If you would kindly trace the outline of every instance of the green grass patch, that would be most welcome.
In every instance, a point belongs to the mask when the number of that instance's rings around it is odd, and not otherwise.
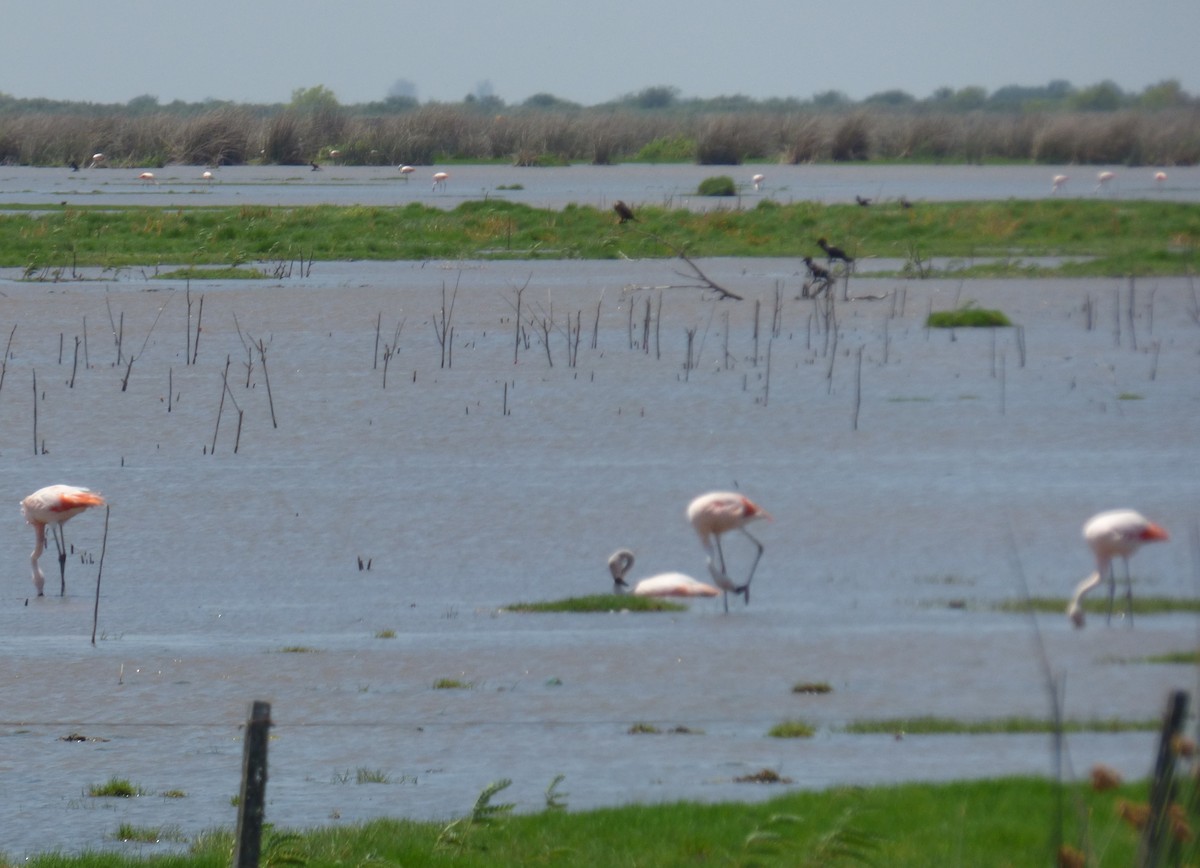
[[[795,684],[792,688],[792,692],[799,694],[826,694],[834,692],[832,686],[826,682],[802,682]]]
[[[106,783],[90,785],[88,789],[88,795],[95,797],[106,797],[129,798],[143,795],[142,789],[136,786],[126,779],[113,776]]]
[[[605,594],[568,598],[562,600],[533,603],[518,603],[503,607],[506,611],[521,612],[563,612],[582,613],[605,612],[671,612],[686,611],[687,607],[682,604],[660,598]]]
[[[787,792],[755,802],[636,804],[587,812],[551,809],[515,814],[483,797],[494,795],[502,782],[492,785],[466,814],[450,823],[389,819],[295,831],[266,828],[262,848],[262,865],[404,865],[464,868],[502,868],[533,865],[646,866],[744,865],[773,866],[870,864],[892,868],[927,868],[932,865],[984,868],[1056,864],[1057,817],[1062,817],[1062,839],[1076,850],[1096,854],[1096,865],[1136,865],[1139,834],[1118,817],[1121,805],[1146,801],[1146,783],[1126,784],[1099,794],[1083,783],[1063,786],[1042,778],[1016,777],[961,782]],[[211,868],[228,865],[234,842],[232,828],[207,831],[191,840],[186,853],[174,855],[110,852],[73,855],[50,853],[21,860],[28,868]],[[1196,857],[1194,841],[1179,856],[1180,864],[1192,864]],[[555,793],[555,803],[561,805],[566,795]],[[788,768],[771,771],[783,778]]]
[[[850,734],[960,735],[1005,734],[1034,734],[1053,733],[1055,729],[1053,721],[1035,718],[1013,717],[988,720],[967,721],[929,716],[855,721],[842,728],[843,732]],[[1112,733],[1152,731],[1161,728],[1161,720],[1134,721],[1107,719],[1108,720],[1064,721],[1061,730],[1068,733],[1092,732],[1097,733]]]
[[[1133,599],[1133,615],[1150,615],[1172,613],[1193,613],[1200,612],[1200,599],[1161,597],[1143,597],[1135,595]],[[1038,613],[1065,613],[1068,602],[1065,598],[1034,597],[1027,600],[1011,600],[1003,601],[996,605],[996,609],[1004,612],[1023,613],[1031,610]],[[1083,609],[1088,614],[1106,615],[1108,610],[1107,594],[1086,598],[1083,602]],[[1114,615],[1121,615],[1125,610],[1125,600],[1114,601]]]
[[[1144,396],[1140,394],[1131,392],[1122,392],[1117,395],[1118,400],[1126,401],[1135,400],[1143,400]]]
[[[792,720],[776,724],[767,733],[769,737],[778,738],[811,738],[815,733],[815,728],[806,722],[798,720]]]
[[[0,213],[0,266],[24,268],[30,276],[78,267],[229,266],[258,261],[324,260],[521,259],[535,257],[563,259],[672,258],[682,249],[697,257],[792,257],[817,253],[816,238],[836,237],[862,257],[905,259],[914,248],[924,257],[975,259],[1067,256],[1077,258],[1040,273],[1068,276],[1184,275],[1195,272],[1200,236],[1200,209],[1184,202],[1056,199],[924,203],[917,209],[866,208],[810,202],[702,212],[643,204],[636,209],[643,232],[621,232],[608,209],[573,204],[554,211],[493,198],[467,201],[449,211],[416,203],[394,207],[321,205],[289,207],[255,205],[220,207],[85,206],[33,212]]]
[[[1008,327],[1013,324],[1003,312],[976,307],[973,303],[969,303],[954,310],[933,312],[927,317],[927,325],[932,328],[971,328]]]
[[[1195,665],[1200,665],[1200,650],[1194,650],[1190,651],[1174,652],[1157,655],[1152,655],[1134,662],[1142,662],[1154,664]]]
[[[642,722],[638,722],[631,726],[627,733],[632,735],[643,734],[660,734],[662,729],[652,724]]]
[[[735,196],[737,191],[734,179],[727,175],[707,177],[699,183],[697,193],[702,196],[723,196],[730,197]]]
[[[232,266],[221,268],[199,268],[195,267],[181,268],[155,275],[156,279],[171,280],[261,280],[267,277],[263,272],[254,269]]]
[[[160,828],[152,827],[141,827],[123,821],[118,827],[113,836],[116,840],[125,842],[150,843],[170,842],[175,843],[186,842],[186,838],[178,826],[169,826]]]
[[[307,646],[297,645],[292,646],[285,646],[280,649],[280,653],[300,654],[307,653],[318,653],[318,649]]]
[[[391,629],[383,629],[375,633],[375,638],[382,639],[394,639],[397,635],[395,630]]]
[[[470,689],[474,687],[474,683],[452,678],[438,678],[433,684],[433,689],[441,690]]]

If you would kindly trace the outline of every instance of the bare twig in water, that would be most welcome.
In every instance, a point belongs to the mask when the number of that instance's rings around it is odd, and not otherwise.
[[[110,507],[106,505],[105,514],[105,520],[102,541],[102,545],[97,573],[93,621],[93,628],[91,640],[91,644],[95,646],[98,620],[98,610],[100,595],[100,588],[103,565],[106,551],[109,523]]]

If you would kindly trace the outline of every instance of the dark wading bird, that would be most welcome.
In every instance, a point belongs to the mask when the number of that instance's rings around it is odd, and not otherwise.
[[[637,222],[637,219],[632,209],[627,204],[618,199],[613,205],[613,209],[619,217],[619,223],[623,224],[629,221]]]
[[[43,596],[44,577],[38,562],[45,546],[45,531],[47,525],[52,525],[59,542],[60,577],[62,581],[60,595],[65,595],[65,571],[66,549],[62,526],[67,520],[92,507],[106,504],[102,496],[85,488],[58,484],[42,488],[27,496],[21,503],[22,514],[28,523],[34,527],[36,535],[36,546],[31,556],[32,578],[39,596]]]
[[[835,246],[829,245],[825,238],[820,238],[817,243],[820,248],[825,252],[830,262],[836,260],[840,260],[848,264],[852,263],[854,260],[840,248]]]
[[[714,597],[721,593],[718,589],[684,574],[676,572],[658,574],[639,581],[631,587],[625,580],[625,576],[634,564],[634,553],[627,549],[620,549],[610,556],[608,564],[614,583],[614,593],[619,594],[630,592],[635,596],[666,597]]]
[[[866,207],[870,206],[873,200],[856,195],[855,198],[856,202],[859,206]]]
[[[687,518],[699,537],[702,545],[708,555],[707,564],[710,574],[717,586],[724,590],[724,608],[728,613],[728,593],[742,594],[748,605],[750,583],[764,547],[745,527],[751,521],[762,518],[770,519],[770,515],[746,497],[734,492],[710,492],[693,499],[687,509]],[[728,576],[720,540],[721,535],[734,530],[739,530],[756,545],[757,552],[745,582],[739,585]],[[712,559],[715,551],[717,562]]]
[[[810,276],[817,280],[829,281],[831,277],[830,271],[817,263],[811,257],[805,256],[803,260]]]
[[[1107,574],[1109,582],[1108,619],[1111,623],[1116,581],[1114,560],[1119,557],[1125,562],[1127,611],[1132,625],[1132,591],[1128,560],[1144,543],[1169,540],[1169,536],[1166,530],[1133,510],[1123,509],[1103,512],[1092,517],[1084,526],[1083,534],[1096,559],[1096,570],[1077,586],[1067,609],[1067,615],[1076,627],[1083,627],[1085,620],[1082,600],[1085,595],[1101,584]]]

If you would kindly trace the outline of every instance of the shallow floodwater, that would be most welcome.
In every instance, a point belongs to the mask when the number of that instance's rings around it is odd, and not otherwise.
[[[993,608],[1022,594],[1063,597],[1092,568],[1079,528],[1097,510],[1131,505],[1165,524],[1175,536],[1133,560],[1137,594],[1188,596],[1196,589],[1188,542],[1200,511],[1196,296],[1183,279],[1127,281],[904,281],[856,278],[837,308],[836,346],[813,302],[801,299],[795,260],[703,260],[701,268],[746,301],[714,302],[668,261],[316,263],[307,278],[190,286],[177,283],[144,278],[33,285],[0,273],[6,329],[16,326],[0,392],[0,485],[13,509],[0,540],[6,578],[0,600],[2,679],[0,849],[13,855],[112,846],[118,824],[173,827],[185,837],[235,820],[245,714],[256,698],[273,703],[267,821],[288,828],[385,816],[447,819],[464,813],[490,781],[512,778],[503,800],[537,811],[554,776],[572,809],[639,801],[761,799],[783,790],[733,780],[769,767],[803,787],[1052,772],[1049,740],[1043,736],[936,737],[850,736],[840,728],[854,720],[931,714],[974,719],[1049,714],[1031,621]],[[682,513],[691,496],[716,488],[743,490],[775,516],[753,529],[766,546],[749,603],[700,600],[679,614],[539,615],[505,613],[506,604],[608,591],[607,556],[622,545],[638,552],[634,578],[674,569],[704,577],[704,556]],[[1137,661],[1195,647],[1195,618],[1163,615],[1073,631],[1062,614],[1037,618],[1070,718],[1154,719],[1171,689],[1194,687],[1194,669]],[[15,505],[29,491],[60,480],[101,490],[111,503],[95,646],[90,641],[105,515],[94,511],[68,523],[67,595],[60,599],[54,551],[43,557],[50,597],[32,598],[28,559],[33,540]],[[1153,734],[1071,736],[1067,745],[1075,774],[1102,760],[1131,776],[1151,769]],[[1004,310],[1023,330],[926,331],[925,314],[969,301]],[[85,790],[114,776],[130,779],[147,793],[130,801],[90,798]],[[769,727],[797,717],[818,727],[812,740],[773,740]],[[753,552],[735,535],[726,552],[744,571]],[[437,336],[444,302],[452,335],[444,358]],[[828,695],[793,694],[797,682],[828,682]],[[355,783],[358,769],[385,773],[389,783]],[[656,724],[664,735],[629,735],[634,723]],[[467,688],[434,689],[438,679],[459,679]]]
[[[306,166],[242,166],[213,168],[211,181],[202,178],[203,167],[174,165],[153,169],[155,184],[138,180],[143,168],[53,169],[0,166],[0,202],[40,205],[152,205],[209,206],[239,204],[300,205],[323,204],[402,205],[416,202],[448,208],[483,198],[508,200],[538,207],[560,208],[572,203],[606,208],[619,198],[634,206],[649,205],[702,210],[755,206],[759,201],[849,203],[861,197],[882,205],[906,198],[912,202],[1050,197],[1200,201],[1200,167],[1169,167],[1165,181],[1155,180],[1155,167],[1091,166],[899,166],[747,164],[742,166],[654,165],[639,164],[538,168],[497,165],[420,166],[407,176],[393,166],[363,167],[327,163],[317,172]],[[730,175],[739,187],[737,198],[696,196],[700,181],[718,175]],[[1056,193],[1051,194],[1052,178],[1063,173],[1071,179]],[[449,180],[435,190],[431,179],[435,171],[448,171]],[[1116,177],[1100,189],[1096,176],[1101,169],[1113,172]],[[758,173],[765,177],[757,191],[751,179]]]

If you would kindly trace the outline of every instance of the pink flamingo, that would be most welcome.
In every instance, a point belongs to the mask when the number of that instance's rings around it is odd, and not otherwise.
[[[761,186],[765,179],[765,175],[760,173],[752,175],[752,180],[751,178],[755,191],[759,191]]]
[[[1083,534],[1096,559],[1096,570],[1078,585],[1067,608],[1067,614],[1076,627],[1083,627],[1085,619],[1082,598],[1101,583],[1106,573],[1109,579],[1109,595],[1108,622],[1111,623],[1116,581],[1113,559],[1120,557],[1125,563],[1127,594],[1127,608],[1132,626],[1132,591],[1128,560],[1144,543],[1169,540],[1169,536],[1166,530],[1133,510],[1124,509],[1103,512],[1094,516],[1084,525]]]
[[[1057,174],[1052,177],[1052,188],[1051,193],[1053,194],[1058,192],[1066,183],[1069,179],[1069,176],[1062,174]]]
[[[144,184],[149,183],[158,184],[158,183],[153,172],[145,171],[138,175],[138,179],[142,181]]]
[[[1167,173],[1161,170],[1156,172],[1153,177],[1157,185],[1161,186],[1167,179]]]
[[[205,170],[202,174],[202,179],[207,182],[211,184],[214,176],[212,171]]]
[[[1104,170],[1099,172],[1097,175],[1097,184],[1095,189],[1097,192],[1106,187],[1115,179],[1116,175],[1113,171]]]
[[[770,515],[745,496],[732,492],[710,492],[693,499],[686,510],[688,520],[700,538],[701,544],[708,554],[707,565],[714,582],[724,591],[724,610],[728,613],[728,593],[742,594],[747,605],[749,598],[749,586],[758,562],[764,550],[763,544],[746,529],[747,523],[760,518],[770,519]],[[721,535],[734,530],[739,530],[753,542],[758,550],[745,582],[739,586],[728,576],[720,540]],[[714,547],[719,563],[713,562]]]
[[[438,172],[433,175],[433,190],[437,190],[440,186],[444,190],[450,174],[446,172]]]
[[[398,170],[401,174],[404,180],[408,180],[410,175],[415,172],[415,168],[413,166],[405,164],[398,167]]]
[[[104,165],[107,159],[105,154],[98,152],[92,155],[91,162],[88,168],[95,168]]]
[[[655,575],[637,582],[633,587],[631,593],[635,596],[666,597],[715,597],[720,593],[717,588],[678,572],[669,572]],[[620,549],[612,554],[607,562],[614,582],[614,593],[622,594],[629,590],[630,586],[625,580],[625,576],[634,564],[634,553],[627,549]]]
[[[92,507],[106,504],[104,498],[99,494],[80,487],[59,484],[44,487],[27,496],[21,503],[22,514],[28,523],[34,527],[36,534],[36,546],[31,556],[32,578],[39,596],[43,596],[44,577],[38,562],[45,546],[45,530],[47,525],[53,525],[59,547],[59,558],[61,586],[60,595],[65,595],[65,572],[66,550],[62,526],[67,520]]]

